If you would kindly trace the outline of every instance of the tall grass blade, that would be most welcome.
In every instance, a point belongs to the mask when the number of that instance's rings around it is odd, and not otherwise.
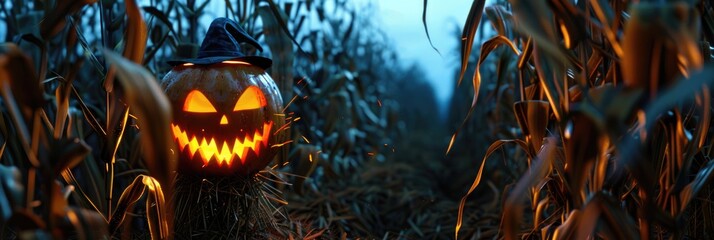
[[[679,16],[681,14],[687,14],[690,10],[682,4],[666,4],[640,3],[631,6],[631,17],[625,27],[625,36],[623,40],[622,67],[625,86],[632,88],[639,88],[647,90],[650,98],[654,98],[663,89],[672,86],[679,75],[689,76],[691,71],[701,68],[703,61],[699,53],[696,32],[685,25],[689,20],[687,15]],[[679,20],[680,16],[685,19]],[[684,66],[683,70],[680,65]]]
[[[499,149],[507,143],[515,143],[523,150],[530,155],[528,145],[525,141],[517,139],[513,139],[511,140],[498,140],[491,144],[488,149],[483,159],[477,175],[467,193],[462,197],[460,201],[455,230],[455,239],[459,239],[458,238],[459,231],[462,225],[463,219],[463,214],[466,202],[471,193],[476,189],[480,183],[485,165],[486,161],[495,151]]]
[[[143,10],[153,16],[160,20],[160,22],[164,24],[169,30],[176,39],[178,36],[174,29],[174,26],[164,12],[153,6],[146,6],[141,8],[143,9]]]
[[[592,197],[584,207],[577,221],[577,230],[575,235],[575,239],[587,239],[593,236],[594,231],[598,228],[603,228],[605,231],[597,231],[603,234],[606,238],[613,239],[640,239],[639,234],[634,230],[636,229],[634,221],[620,208],[619,203],[615,202],[613,198],[602,193],[598,193]]]
[[[134,181],[125,188],[117,202],[116,208],[112,210],[114,212],[109,220],[109,231],[112,235],[117,231],[122,224],[127,213],[131,212],[135,203],[141,198],[145,191],[146,187],[143,181],[144,176],[140,175],[134,179]]]
[[[150,234],[152,239],[168,239],[171,235],[169,224],[174,221],[169,214],[164,194],[160,184],[153,178],[141,175],[143,184],[148,190],[148,194],[146,202],[147,221],[149,225]]]
[[[109,239],[110,237],[107,226],[106,221],[100,217],[99,213],[94,211],[81,208],[69,207],[66,211],[66,219],[71,225],[73,229],[77,234],[78,239],[85,239],[89,240],[98,239]]]
[[[524,176],[519,179],[515,186],[506,199],[503,208],[502,225],[505,239],[515,239],[519,230],[521,222],[523,218],[523,203],[527,198],[533,187],[544,181],[547,174],[552,171],[552,163],[556,155],[556,138],[550,137],[545,141],[543,146],[537,156]]]
[[[8,109],[18,135],[22,147],[31,165],[35,167],[39,167],[41,163],[36,154],[31,147],[32,141],[28,125],[34,114],[35,110],[44,105],[43,91],[38,79],[31,61],[16,45],[9,43],[0,45],[0,78],[0,93],[2,94],[4,103]],[[24,93],[17,96],[13,93]]]
[[[173,175],[177,165],[176,156],[173,151],[175,148],[170,128],[171,118],[171,105],[152,74],[142,67],[123,58],[112,52],[104,50],[107,59],[117,70],[117,76],[123,87],[126,100],[137,119],[138,125],[141,130],[141,141],[144,161],[150,174],[167,190],[164,194],[169,200],[172,195],[171,190],[173,186]],[[172,209],[170,204],[162,206],[166,214],[160,215],[166,218],[158,221],[168,221],[169,232],[171,228],[170,213],[167,209]]]
[[[53,142],[50,154],[55,157],[53,164],[53,170],[54,176],[58,176],[67,169],[73,168],[82,161],[83,161],[86,155],[90,152],[91,148],[82,140],[76,138],[72,139],[66,139],[52,140]]]
[[[475,34],[479,26],[486,0],[474,0],[471,7],[468,15],[467,20],[463,28],[461,38],[461,67],[458,80],[456,85],[460,85],[461,81],[462,81],[468,65],[471,52],[475,38]]]
[[[446,154],[448,154],[452,147],[453,143],[461,129],[466,125],[476,107],[478,98],[480,93],[481,83],[480,65],[482,64],[492,51],[501,46],[504,45],[508,46],[516,55],[520,55],[520,51],[509,39],[504,36],[497,36],[488,40],[481,46],[481,50],[479,58],[475,70],[472,81],[473,85],[473,94],[471,105],[465,117],[460,125],[452,136],[452,138],[448,148],[447,149]]]
[[[60,32],[64,28],[66,23],[65,18],[67,16],[73,14],[81,9],[85,5],[92,4],[96,2],[96,0],[79,0],[77,1],[57,1],[56,4],[45,16],[40,27],[41,36],[45,39],[49,39]]]
[[[707,164],[698,171],[696,176],[692,182],[687,185],[679,195],[680,201],[682,201],[679,211],[682,212],[687,208],[689,204],[698,194],[711,180],[714,172],[714,161],[710,160]]]
[[[439,50],[434,46],[429,33],[427,25],[427,6],[428,0],[423,0],[422,22],[422,23],[424,27],[424,30],[427,36],[427,38],[431,47],[441,56],[441,54]]]
[[[545,136],[548,123],[550,106],[548,102],[536,100],[530,101],[521,101],[514,103],[514,107],[513,107],[517,122],[521,128],[526,142],[529,146],[529,152],[537,152],[541,147],[543,139]]]

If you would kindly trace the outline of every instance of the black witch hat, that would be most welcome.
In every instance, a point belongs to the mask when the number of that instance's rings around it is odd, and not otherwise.
[[[168,61],[169,65],[174,66],[187,63],[191,63],[197,65],[208,65],[222,62],[228,60],[238,60],[246,62],[264,69],[269,68],[272,64],[272,60],[268,58],[257,56],[246,56],[241,49],[240,43],[245,42],[252,45],[262,52],[263,50],[257,41],[253,38],[235,21],[225,18],[217,18],[211,24],[201,45],[197,58],[184,59]]]

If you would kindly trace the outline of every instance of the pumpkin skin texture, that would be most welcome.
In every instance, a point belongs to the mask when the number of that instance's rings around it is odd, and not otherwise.
[[[262,69],[244,62],[232,63],[224,63],[208,65],[195,65],[187,64],[175,66],[162,80],[162,86],[172,105],[174,118],[171,126],[179,155],[179,173],[203,176],[222,176],[233,175],[250,176],[265,168],[279,150],[273,146],[284,141],[285,134],[275,132],[285,124],[285,117],[282,113],[282,98],[276,85],[270,76]]]

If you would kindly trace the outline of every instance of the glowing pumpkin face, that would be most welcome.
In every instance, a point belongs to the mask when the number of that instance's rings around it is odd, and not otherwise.
[[[236,174],[245,175],[252,174],[264,168],[273,159],[278,144],[282,142],[283,135],[279,130],[285,123],[282,107],[282,98],[274,82],[264,70],[244,62],[232,61],[210,65],[195,65],[187,64],[176,66],[165,76],[162,85],[174,108],[174,121],[171,126],[179,153],[179,171],[185,173],[216,175],[227,175]]]

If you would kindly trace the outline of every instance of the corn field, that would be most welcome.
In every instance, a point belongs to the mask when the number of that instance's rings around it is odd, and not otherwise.
[[[458,61],[441,81],[455,89],[448,104],[440,104],[427,75],[428,68],[404,60],[379,19],[379,1],[302,0],[182,0],[178,1],[138,0],[10,0],[0,3],[0,137],[0,239],[710,239],[714,237],[713,173],[712,102],[710,87],[714,82],[710,41],[714,39],[714,9],[709,1],[549,0],[473,0],[466,19],[451,38],[458,46],[438,53]],[[221,176],[188,173],[182,167],[184,145],[176,146],[176,119],[184,116],[165,86],[175,72],[213,66],[171,65],[172,60],[200,58],[211,27],[206,22],[219,17],[231,19],[258,45],[235,43],[246,56],[271,58],[271,67],[262,70],[275,82],[275,91],[264,94],[283,99],[275,118],[281,121],[244,139],[230,153],[213,146],[229,164],[236,150],[241,161],[269,150],[276,154],[255,172]],[[421,18],[413,21],[424,32],[412,38],[432,44],[422,51],[433,51],[434,29],[446,27],[431,25],[430,5],[443,3],[428,0],[401,3],[418,8]],[[267,137],[285,138],[260,151],[256,144]],[[189,146],[192,156],[206,141]],[[204,93],[212,101],[222,90]],[[234,120],[223,115],[220,125]],[[219,77],[195,81],[220,81]]]

